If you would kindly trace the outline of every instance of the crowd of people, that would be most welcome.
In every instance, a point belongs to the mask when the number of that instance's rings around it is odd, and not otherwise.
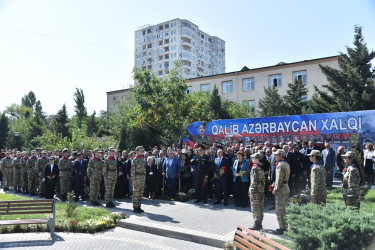
[[[326,141],[322,150],[313,141],[305,142],[281,142],[276,146],[267,141],[262,146],[253,141],[248,145],[238,143],[232,146],[229,142],[225,144],[196,144],[194,149],[186,144],[179,148],[174,144],[170,147],[160,146],[146,150],[140,145],[133,151],[119,150],[112,148],[105,150],[98,149],[92,150],[74,151],[56,149],[54,153],[40,149],[32,150],[30,155],[25,151],[8,150],[1,153],[1,182],[3,190],[8,191],[12,186],[15,192],[44,197],[49,200],[58,197],[64,203],[67,199],[68,192],[74,194],[74,201],[89,199],[92,206],[100,206],[99,199],[105,200],[106,207],[116,207],[112,199],[132,197],[134,213],[145,212],[140,208],[143,195],[153,200],[157,194],[167,194],[172,200],[182,193],[195,193],[195,203],[201,202],[208,203],[208,197],[214,199],[213,205],[223,204],[227,207],[229,198],[233,194],[235,207],[248,207],[250,202],[254,220],[253,229],[258,230],[262,228],[263,212],[265,200],[269,200],[270,209],[275,209],[280,228],[276,232],[281,234],[286,230],[285,209],[289,195],[297,194],[304,189],[311,189],[311,202],[318,204],[326,203],[326,187],[332,187],[334,175],[342,180],[345,204],[358,209],[360,205],[359,187],[364,181],[368,185],[374,185],[374,164],[375,152],[372,144],[365,144],[366,150],[360,151],[357,146],[345,153],[344,147],[339,147],[337,154],[331,147],[330,142]],[[363,164],[357,159],[364,159]]]

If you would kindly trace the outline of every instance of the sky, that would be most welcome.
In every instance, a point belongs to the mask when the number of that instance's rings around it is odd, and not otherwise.
[[[352,1],[346,0],[318,0],[312,1],[270,0],[266,1],[244,0],[192,0],[188,1],[144,0],[140,1],[106,0],[0,0],[0,113],[13,103],[20,104],[22,96],[32,90],[41,102],[44,112],[52,116],[65,104],[71,117],[74,113],[74,105],[73,94],[77,88],[81,88],[85,96],[85,101],[89,114],[106,110],[106,92],[126,88],[133,84],[132,71],[134,64],[134,33],[139,27],[149,24],[155,24],[176,18],[186,19],[198,25],[200,29],[209,34],[217,36],[226,41],[226,72],[237,71],[244,66],[255,68],[274,65],[282,61],[288,63],[336,55],[347,50],[345,46],[353,47],[354,25],[361,25],[367,46],[371,50],[375,50],[375,0]]]

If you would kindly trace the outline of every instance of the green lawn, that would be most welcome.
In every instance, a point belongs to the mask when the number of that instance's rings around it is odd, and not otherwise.
[[[361,188],[361,205],[360,209],[361,213],[368,213],[374,211],[375,211],[375,189],[369,189]],[[327,191],[327,202],[336,203],[340,203],[344,204],[342,192],[342,188],[333,188],[333,189]]]

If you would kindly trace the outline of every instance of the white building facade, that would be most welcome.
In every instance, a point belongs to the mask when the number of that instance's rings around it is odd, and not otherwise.
[[[181,19],[174,19],[155,25],[147,25],[139,28],[135,33],[135,43],[134,66],[142,70],[149,69],[157,76],[166,76],[174,65],[174,61],[181,61],[183,77],[188,78],[193,78],[220,74],[225,72],[225,41],[215,36],[208,35],[207,33],[200,30],[197,25],[187,20]]]

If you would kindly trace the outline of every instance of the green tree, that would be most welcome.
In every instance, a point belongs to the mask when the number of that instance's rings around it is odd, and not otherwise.
[[[301,79],[296,79],[293,83],[289,83],[288,86],[287,93],[285,97],[288,115],[298,115],[302,114],[304,109],[306,105],[306,101],[304,99],[308,92],[306,87],[303,83]]]
[[[29,91],[29,93],[23,96],[21,100],[21,105],[27,107],[32,108],[33,110],[35,103],[36,105],[36,97],[33,91]]]
[[[85,106],[85,99],[84,94],[82,89],[76,88],[76,92],[74,94],[74,99],[75,103],[74,110],[78,119],[78,126],[81,127],[83,121],[87,116],[87,110]]]
[[[34,111],[35,115],[41,119],[43,120],[45,119],[45,115],[42,109],[42,106],[40,100],[38,100],[35,104]]]
[[[65,103],[62,108],[59,110],[54,118],[55,122],[55,133],[60,134],[61,134],[62,138],[66,137],[71,138],[71,135],[69,131],[69,119]]]
[[[375,109],[375,69],[372,67],[371,62],[375,57],[375,52],[373,51],[369,52],[362,34],[362,27],[355,25],[354,48],[347,47],[347,54],[340,53],[338,59],[339,69],[332,68],[328,66],[324,66],[320,65],[321,70],[326,76],[328,80],[328,84],[323,85],[323,89],[319,89],[314,85],[317,94],[309,103],[311,111],[316,113],[323,112],[337,112],[361,110],[371,109]]]
[[[94,111],[90,117],[87,123],[87,135],[90,137],[97,133],[98,129],[98,124],[96,118],[96,112]]]
[[[260,114],[262,116],[277,116],[286,115],[287,113],[287,108],[285,103],[282,98],[278,92],[278,90],[276,87],[274,88],[269,87],[265,88],[264,86],[265,97],[259,100],[259,108],[261,109]]]
[[[222,119],[228,119],[232,118],[227,110],[229,102],[222,101],[221,98],[221,97],[218,92],[218,89],[215,84],[214,87],[209,99],[208,108],[211,111],[212,115],[210,118],[210,120]]]
[[[5,112],[3,112],[0,119],[0,148],[3,149],[6,144],[8,134],[10,129],[9,126],[9,122],[8,118],[5,114]]]

